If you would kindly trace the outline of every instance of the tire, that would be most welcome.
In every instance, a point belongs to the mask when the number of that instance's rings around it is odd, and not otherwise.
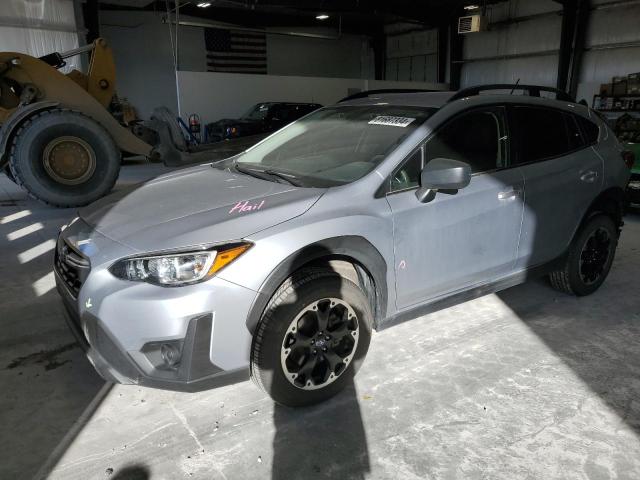
[[[551,285],[556,289],[563,292],[579,296],[589,295],[597,290],[605,280],[610,270],[614,258],[618,240],[618,229],[610,216],[601,213],[593,216],[579,229],[571,245],[563,266],[549,275]]]
[[[9,166],[17,184],[26,189],[32,197],[46,204],[58,207],[73,207],[85,205],[107,194],[113,187],[118,177],[120,166],[120,153],[108,132],[94,120],[78,112],[67,110],[54,109],[40,112],[24,122],[13,137],[10,152]]]
[[[14,183],[16,183],[16,181],[12,174],[10,169],[8,165],[4,167],[4,172],[9,179],[10,180]]]
[[[335,395],[351,382],[365,358],[370,342],[373,317],[369,301],[363,291],[355,284],[329,269],[313,268],[300,271],[285,281],[274,294],[266,307],[253,339],[251,362],[251,376],[255,383],[278,403],[293,407],[305,406],[321,402]],[[315,321],[323,314],[318,312],[328,313],[329,320],[324,335],[320,335]],[[317,366],[306,375],[304,367],[313,364]],[[336,365],[333,371],[329,366],[329,357]],[[309,360],[300,367],[296,360],[302,363],[304,358]],[[320,354],[314,357],[313,350]]]

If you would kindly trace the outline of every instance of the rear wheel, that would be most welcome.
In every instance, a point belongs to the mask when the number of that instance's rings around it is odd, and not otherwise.
[[[589,219],[580,229],[571,245],[568,255],[562,268],[550,274],[549,278],[553,287],[563,292],[582,296],[590,294],[597,290],[606,278],[610,270],[614,257],[618,239],[618,231],[614,222],[610,216],[603,214],[597,214]]]
[[[66,110],[51,110],[40,113],[26,121],[14,136],[10,154],[10,169],[17,183],[22,186],[35,198],[45,203],[59,207],[68,207],[85,205],[101,197],[111,190],[118,176],[120,165],[120,153],[106,130],[96,122],[80,113]]]
[[[368,299],[359,287],[331,270],[317,268],[305,270],[287,279],[274,295],[265,310],[253,341],[251,368],[253,380],[278,403],[290,406],[303,406],[320,402],[336,394],[352,381],[367,352],[371,336],[372,314]]]

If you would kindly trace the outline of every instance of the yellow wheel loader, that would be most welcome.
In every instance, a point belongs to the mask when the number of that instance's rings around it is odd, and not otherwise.
[[[140,155],[162,161],[170,166],[215,160],[233,155],[251,144],[251,140],[230,144],[226,143],[195,147],[188,144],[174,116],[165,108],[156,109],[149,122],[127,125],[112,114],[115,91],[115,66],[112,53],[106,41],[101,38],[89,45],[63,53],[54,53],[38,58],[21,53],[0,52],[0,171],[4,170],[33,197],[47,204],[58,207],[82,206],[96,200],[110,191],[118,178],[122,155]],[[87,74],[74,70],[66,75],[57,70],[65,65],[65,58],[91,52],[91,58]]]

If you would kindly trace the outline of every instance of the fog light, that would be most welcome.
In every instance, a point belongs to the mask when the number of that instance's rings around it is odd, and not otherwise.
[[[171,344],[167,343],[163,343],[160,348],[161,356],[166,365],[170,367],[174,367],[179,364],[181,355],[177,347]]]

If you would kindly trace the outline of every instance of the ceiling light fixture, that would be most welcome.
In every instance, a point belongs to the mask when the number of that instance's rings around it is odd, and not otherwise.
[[[481,8],[477,5],[468,5],[463,7],[465,8],[463,9],[468,10],[473,10]]]
[[[319,14],[314,17],[318,20],[327,20],[329,17],[329,15],[327,14]]]
[[[209,2],[201,2],[197,4],[197,7],[204,8],[206,8],[211,6],[211,3]]]

